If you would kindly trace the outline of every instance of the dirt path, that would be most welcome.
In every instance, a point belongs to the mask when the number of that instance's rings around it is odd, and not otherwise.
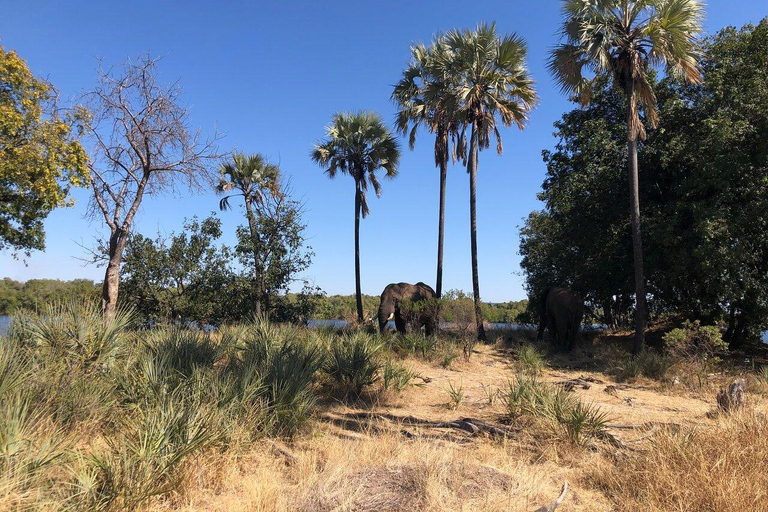
[[[556,498],[564,481],[571,482],[568,496],[557,512],[607,512],[613,508],[609,498],[588,484],[584,473],[609,463],[619,449],[606,444],[595,449],[563,448],[520,432],[520,436],[500,440],[455,429],[426,427],[422,422],[445,422],[470,417],[503,426],[502,400],[488,401],[496,390],[503,389],[515,374],[513,357],[505,350],[489,346],[478,346],[470,362],[456,360],[449,369],[416,360],[406,361],[420,378],[401,394],[367,401],[347,402],[328,400],[318,405],[317,421],[312,432],[276,449],[271,441],[226,465],[226,474],[219,473],[211,483],[202,475],[198,487],[178,510],[287,511],[481,510],[486,511],[531,511]],[[604,374],[557,368],[545,370],[540,380],[555,382],[583,377],[592,379],[588,390],[576,386],[573,392],[583,401],[594,403],[609,414],[613,425],[641,425],[651,423],[689,424],[710,422],[706,415],[714,404],[671,388],[668,392],[637,384],[628,387],[620,385]],[[610,432],[635,450],[646,431],[613,427]],[[451,386],[465,395],[456,409],[449,406]]]

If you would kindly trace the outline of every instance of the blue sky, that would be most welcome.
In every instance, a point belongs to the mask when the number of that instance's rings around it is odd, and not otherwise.
[[[545,68],[548,51],[557,41],[560,13],[556,0],[463,2],[453,1],[235,2],[139,0],[127,1],[5,1],[0,19],[0,46],[18,51],[36,75],[48,78],[60,91],[65,104],[94,85],[99,57],[106,66],[121,64],[127,57],[147,53],[163,57],[160,67],[162,81],[180,80],[193,125],[210,134],[216,126],[226,134],[220,148],[262,153],[278,164],[291,179],[295,194],[306,202],[307,235],[316,255],[306,275],[329,294],[354,292],[353,251],[353,181],[344,175],[331,180],[308,158],[313,144],[324,136],[324,129],[334,112],[361,109],[377,110],[388,122],[394,120],[395,108],[389,96],[408,60],[412,42],[429,42],[435,33],[453,28],[471,28],[481,21],[496,21],[499,32],[518,32],[529,44],[528,63],[541,100],[525,130],[503,129],[504,154],[498,157],[494,150],[481,152],[478,177],[478,242],[481,297],[488,301],[518,300],[525,297],[519,265],[519,227],[529,212],[542,207],[535,197],[546,172],[540,152],[555,145],[552,123],[573,106],[559,92]],[[371,214],[361,225],[362,291],[377,295],[389,281],[434,282],[437,238],[438,175],[433,162],[433,137],[421,131],[414,152],[404,146],[398,178],[384,182],[381,199],[369,198]],[[103,278],[103,269],[78,261],[87,255],[80,245],[93,246],[95,237],[105,233],[103,224],[84,219],[88,190],[75,191],[76,207],[54,211],[46,221],[47,251],[33,253],[25,264],[0,250],[0,276],[23,280],[34,278]],[[449,168],[443,288],[471,290],[469,238],[468,177],[462,166]],[[180,230],[184,217],[205,216],[217,209],[218,198],[212,193],[146,198],[134,229],[148,236]],[[768,4],[753,0],[710,0],[704,29],[710,34],[727,25],[741,26],[768,16]],[[222,242],[233,245],[235,227],[243,221],[239,209],[220,213],[226,234]]]

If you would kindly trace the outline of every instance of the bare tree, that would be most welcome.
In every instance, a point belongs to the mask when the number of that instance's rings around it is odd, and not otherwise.
[[[218,157],[215,144],[219,137],[215,132],[211,138],[203,139],[199,130],[190,131],[188,108],[181,104],[179,82],[166,86],[157,81],[157,64],[159,59],[146,55],[134,60],[128,59],[120,71],[100,69],[97,87],[85,96],[86,101],[81,111],[85,131],[92,143],[92,158],[89,165],[93,195],[88,212],[95,218],[103,217],[111,232],[100,248],[107,263],[102,294],[102,307],[105,321],[114,317],[120,281],[120,267],[123,254],[134,219],[144,196],[178,191],[179,184],[194,189],[213,184],[211,166]]]

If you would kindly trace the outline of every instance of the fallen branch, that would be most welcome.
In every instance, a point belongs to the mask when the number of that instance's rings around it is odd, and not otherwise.
[[[534,511],[535,512],[554,512],[557,507],[561,504],[564,499],[568,489],[568,483],[566,480],[563,484],[561,493],[559,497],[554,501],[547,505],[544,505]]]
[[[288,451],[282,448],[272,441],[270,444],[270,448],[272,451],[277,453],[285,458],[287,464],[294,464],[298,462],[298,459]]]
[[[577,378],[575,379],[571,379],[557,382],[556,384],[564,387],[565,391],[571,391],[577,386],[583,389],[590,389],[591,385],[589,382],[581,378]]]

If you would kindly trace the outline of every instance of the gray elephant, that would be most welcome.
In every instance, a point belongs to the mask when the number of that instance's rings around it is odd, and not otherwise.
[[[570,350],[573,348],[583,316],[583,302],[579,294],[567,288],[561,287],[546,288],[540,296],[541,314],[538,336],[538,340],[542,340],[545,328],[549,327],[550,336],[554,338],[560,347]]]
[[[411,284],[402,282],[387,285],[381,295],[381,300],[378,312],[378,317],[380,332],[384,332],[387,322],[394,318],[397,331],[405,335],[406,330],[406,323],[405,312],[401,310],[400,305],[402,301],[410,301],[413,305],[422,301],[436,298],[436,293],[431,287],[422,282]],[[435,316],[429,311],[424,311],[418,320],[418,325],[412,327],[419,328],[423,325],[427,335],[432,335],[435,330]]]

